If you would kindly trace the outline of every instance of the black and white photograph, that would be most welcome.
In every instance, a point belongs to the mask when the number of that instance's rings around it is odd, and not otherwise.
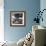
[[[26,14],[25,16],[25,11],[11,11],[10,14],[10,25],[13,26],[24,26],[25,24],[25,18]]]

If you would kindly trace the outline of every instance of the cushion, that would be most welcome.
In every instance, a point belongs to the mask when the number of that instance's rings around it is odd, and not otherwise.
[[[17,46],[23,46],[24,41],[25,37],[23,38],[22,38],[17,42]]]

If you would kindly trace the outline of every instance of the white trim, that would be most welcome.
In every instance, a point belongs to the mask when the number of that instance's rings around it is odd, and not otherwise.
[[[4,42],[4,0],[0,0],[0,42]]]

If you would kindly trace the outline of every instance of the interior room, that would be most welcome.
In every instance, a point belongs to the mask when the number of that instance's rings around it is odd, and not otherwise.
[[[0,46],[46,46],[46,5],[45,7],[46,3],[46,0],[0,0],[0,31],[1,29],[0,34]]]

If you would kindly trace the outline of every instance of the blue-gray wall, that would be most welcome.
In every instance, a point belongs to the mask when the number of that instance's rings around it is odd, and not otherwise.
[[[43,23],[41,20],[40,25],[41,25],[46,27],[46,10],[43,12],[42,18],[43,16]],[[46,4],[46,0],[41,0],[40,3],[40,10],[43,11],[41,10],[46,9]]]
[[[17,41],[21,38],[25,36],[28,32],[32,30],[32,25],[34,24],[33,21],[34,17],[36,17],[36,12],[38,12],[40,8],[40,0],[4,0],[4,32],[5,38],[4,36],[5,40],[10,41]],[[24,27],[10,27],[10,11],[13,11],[11,10],[16,11],[26,11],[26,26]]]

